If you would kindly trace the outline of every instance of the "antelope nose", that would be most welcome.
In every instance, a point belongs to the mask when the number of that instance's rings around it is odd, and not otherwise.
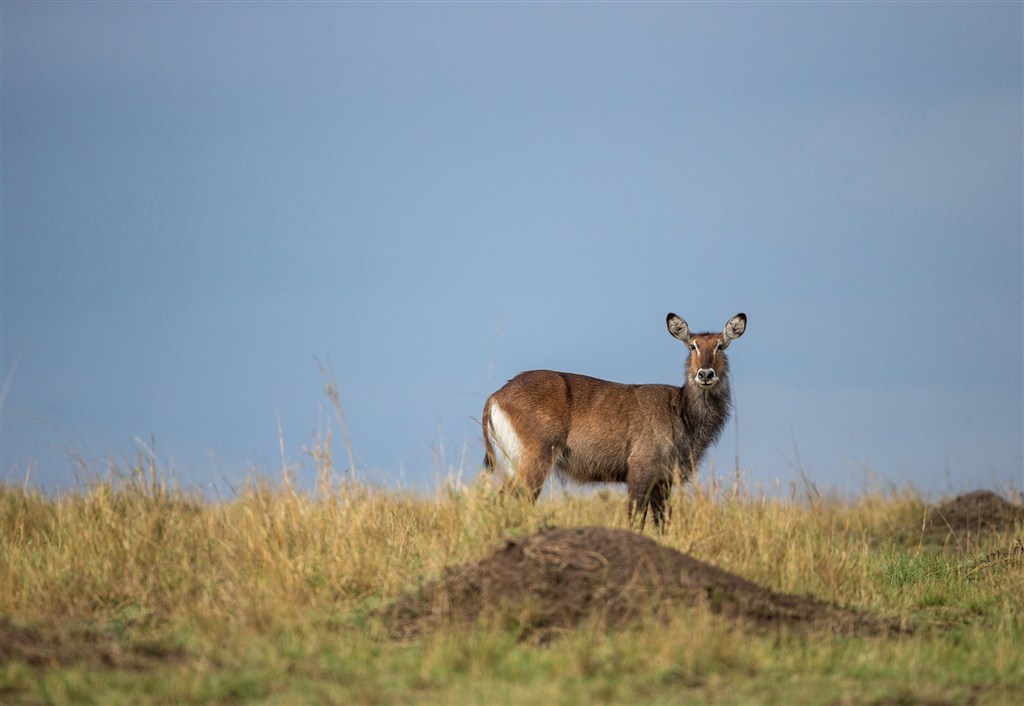
[[[698,370],[697,377],[698,381],[703,383],[707,383],[715,379],[715,373],[714,369],[710,368],[702,368]]]

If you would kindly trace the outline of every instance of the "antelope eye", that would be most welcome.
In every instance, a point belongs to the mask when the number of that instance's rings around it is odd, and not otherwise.
[[[720,351],[724,349],[724,346],[720,343],[718,343],[715,350]]]
[[[695,352],[697,351],[697,347],[695,343],[691,343],[689,346],[690,349]]]

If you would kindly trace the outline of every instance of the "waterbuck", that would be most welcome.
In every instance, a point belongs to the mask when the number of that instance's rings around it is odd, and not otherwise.
[[[658,527],[665,521],[665,507],[675,474],[687,478],[722,431],[730,410],[731,394],[725,349],[745,332],[746,316],[742,312],[731,318],[721,333],[692,333],[685,320],[671,313],[667,317],[668,332],[687,346],[689,358],[682,387],[657,384],[621,384],[578,374],[539,370],[527,371],[516,376],[486,400],[482,417],[486,469],[493,470],[500,461],[506,472],[504,489],[511,489],[536,499],[552,468],[579,482],[625,482],[628,488],[630,518],[638,511],[642,530],[649,508]]]

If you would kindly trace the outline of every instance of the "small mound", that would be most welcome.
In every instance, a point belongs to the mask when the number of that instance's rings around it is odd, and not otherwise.
[[[925,540],[935,542],[962,541],[971,536],[976,537],[982,533],[1003,532],[1013,530],[1017,523],[1024,523],[1024,507],[1010,502],[994,492],[983,490],[977,490],[956,497],[930,509],[925,522],[924,529]]]
[[[962,573],[970,576],[982,572],[987,573],[1002,570],[1012,570],[1019,571],[1024,570],[1024,541],[1019,536],[1012,546],[998,549],[973,562],[962,569]]]
[[[839,633],[876,634],[900,630],[896,624],[804,596],[777,593],[665,546],[632,531],[600,527],[543,530],[525,537],[512,539],[480,561],[447,570],[441,578],[424,586],[419,592],[400,599],[385,611],[385,621],[396,636],[404,639],[445,624],[468,625],[481,619],[501,620],[518,630],[522,639],[540,639],[595,618],[613,630],[650,615],[666,618],[680,607],[705,603],[713,612],[759,625],[802,624]]]

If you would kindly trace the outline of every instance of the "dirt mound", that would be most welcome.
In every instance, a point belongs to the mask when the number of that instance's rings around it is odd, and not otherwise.
[[[898,625],[805,596],[779,594],[630,531],[600,527],[546,530],[509,541],[483,560],[447,570],[442,578],[401,599],[385,611],[385,621],[397,637],[410,637],[443,624],[470,624],[482,618],[501,621],[520,632],[523,639],[543,640],[560,630],[569,629],[588,619],[597,619],[611,629],[620,628],[649,614],[664,617],[684,606],[706,603],[714,612],[760,625],[803,624],[835,632],[875,634],[900,630]]]
[[[1018,537],[1012,546],[998,549],[963,567],[962,572],[967,575],[972,575],[982,572],[989,572],[1003,570],[1014,570],[1019,571],[1024,570],[1024,539]]]
[[[1024,506],[1013,504],[994,492],[983,490],[977,490],[959,496],[929,509],[924,526],[924,536],[927,541],[939,542],[962,541],[971,536],[976,537],[984,533],[1012,531],[1018,523],[1024,523]]]

